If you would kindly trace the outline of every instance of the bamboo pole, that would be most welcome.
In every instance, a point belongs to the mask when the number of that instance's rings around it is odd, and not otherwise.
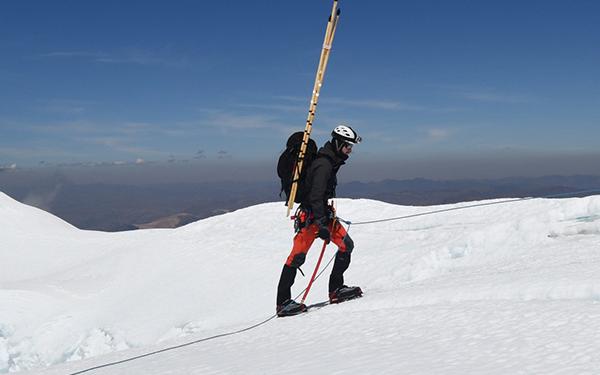
[[[307,145],[310,138],[312,127],[320,92],[322,85],[325,72],[329,58],[335,32],[339,18],[340,11],[337,8],[338,0],[334,0],[331,13],[327,25],[322,49],[318,66],[310,104],[302,143],[294,173],[290,194],[287,204],[288,207],[286,216],[289,216],[294,204],[295,197],[297,192],[299,178],[301,174]]]

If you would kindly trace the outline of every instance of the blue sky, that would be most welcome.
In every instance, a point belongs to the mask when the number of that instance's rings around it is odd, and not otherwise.
[[[303,130],[330,4],[329,0],[259,1],[173,1],[5,1],[0,4],[0,165],[32,166],[58,163],[191,161],[199,164],[220,160],[273,163],[291,131]],[[530,161],[532,173],[549,163],[563,166],[557,173],[592,171],[600,153],[600,3],[596,1],[421,1],[417,2],[341,0],[342,13],[315,120],[313,136],[321,144],[333,126],[344,121],[357,129],[364,139],[353,157],[366,165],[384,160],[409,169],[454,160],[459,163],[488,160],[479,167],[501,174],[527,174],[522,167]],[[590,168],[569,168],[569,162]]]

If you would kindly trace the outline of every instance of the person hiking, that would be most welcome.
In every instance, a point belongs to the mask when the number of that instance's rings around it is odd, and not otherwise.
[[[335,214],[332,205],[328,205],[328,200],[335,197],[335,192],[337,184],[337,173],[340,167],[345,164],[351,153],[353,146],[359,143],[361,139],[351,127],[344,125],[339,125],[332,130],[332,138],[318,152],[317,157],[309,167],[305,182],[306,194],[296,214],[296,234],[293,240],[293,247],[283,267],[277,289],[276,310],[278,316],[290,316],[306,311],[306,306],[291,299],[291,289],[298,269],[305,261],[307,252],[317,237],[328,243],[333,242],[338,248],[329,281],[329,302],[337,303],[361,296],[363,291],[358,287],[349,287],[344,284],[343,274],[349,266],[354,243],[342,225],[334,220]]]

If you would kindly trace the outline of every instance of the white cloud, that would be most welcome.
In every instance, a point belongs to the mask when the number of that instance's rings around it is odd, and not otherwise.
[[[75,134],[87,134],[100,132],[96,123],[84,120],[79,120],[77,121],[56,122],[48,123],[44,123],[22,124],[21,129],[29,129],[30,131],[48,134],[67,136]]]
[[[263,129],[269,127],[269,124],[274,120],[272,117],[263,115],[238,115],[230,113],[222,112],[212,116],[207,122],[212,125],[220,128],[224,128],[236,130],[253,129]]]
[[[356,99],[334,98],[325,99],[324,97],[323,101],[330,104],[352,107],[366,108],[397,111],[420,111],[425,109],[424,107],[405,103],[397,101],[370,99]]]
[[[91,103],[89,102],[79,100],[63,99],[49,99],[51,100],[41,101],[35,108],[40,111],[60,114],[67,115],[75,115],[84,113],[86,111],[86,107]]]
[[[376,99],[350,99],[338,97],[330,98],[323,97],[319,103],[323,103],[324,102],[329,104],[350,107],[354,107],[375,109],[395,111],[418,111],[425,110],[425,107],[392,100]],[[307,110],[310,103],[310,98],[303,98],[291,96],[277,96],[273,98],[276,99],[293,102],[305,102]]]
[[[38,55],[39,57],[46,58],[87,58],[94,59],[103,58],[107,56],[107,54],[101,52],[79,51],[57,51],[53,52],[46,53]]]
[[[78,153],[65,150],[61,148],[55,148],[43,146],[22,146],[20,147],[0,147],[0,157],[16,160],[32,160],[39,159],[37,160],[58,159],[71,159],[80,155]]]
[[[239,104],[239,107],[255,109],[262,109],[271,111],[292,112],[297,112],[308,111],[308,103],[306,106],[298,105],[271,104]]]
[[[79,141],[103,146],[113,151],[128,154],[134,157],[140,157],[140,155],[149,156],[162,159],[166,158],[169,154],[169,153],[157,150],[153,148],[138,146],[132,144],[132,140],[130,138],[118,137],[94,137],[80,138]]]
[[[201,124],[207,125],[225,132],[242,132],[247,130],[274,131],[281,133],[288,133],[292,129],[299,130],[297,126],[291,126],[280,121],[277,117],[268,115],[256,114],[242,115],[230,112],[220,111],[214,111],[205,119],[201,120]],[[304,126],[303,121],[301,126]]]
[[[310,98],[305,97],[301,97],[284,95],[279,95],[272,98],[281,100],[285,101],[296,102],[303,102],[307,103],[308,106],[310,99]]]
[[[449,129],[435,128],[431,128],[427,130],[428,139],[437,141],[446,139],[447,138],[451,135],[451,131]]]
[[[464,98],[475,101],[493,103],[521,104],[529,103],[535,100],[532,96],[528,95],[518,94],[511,94],[492,92],[485,92],[481,91],[479,92],[463,92],[462,95]]]
[[[451,95],[460,97],[472,101],[490,103],[522,104],[534,102],[538,99],[534,96],[529,94],[501,92],[493,88],[488,88],[474,87],[467,85],[439,85],[435,86],[451,93]]]
[[[7,171],[12,171],[16,170],[17,166],[17,164],[15,163],[11,163],[13,164],[2,166],[4,165],[0,165],[0,172]]]
[[[96,63],[117,64],[157,65],[161,65],[175,67],[184,67],[189,65],[188,59],[184,57],[174,57],[167,48],[158,51],[136,48],[126,48],[119,51],[106,52],[102,51],[60,51],[48,52],[37,56],[42,58],[65,59],[85,59]]]

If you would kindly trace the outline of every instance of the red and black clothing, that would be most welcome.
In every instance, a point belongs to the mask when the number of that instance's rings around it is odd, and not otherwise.
[[[299,207],[305,217],[300,229],[294,237],[292,249],[283,268],[278,287],[277,305],[281,305],[291,298],[291,286],[293,285],[297,270],[305,261],[306,255],[317,236],[320,227],[326,227],[331,235],[331,241],[339,247],[329,282],[329,291],[332,292],[343,285],[343,274],[350,264],[350,255],[354,246],[353,242],[342,225],[338,222],[333,223],[330,217],[331,210],[328,204],[328,200],[335,197],[335,192],[337,184],[337,172],[349,156],[337,152],[332,142],[328,142],[319,150],[317,158],[311,165],[305,181],[308,194]]]

